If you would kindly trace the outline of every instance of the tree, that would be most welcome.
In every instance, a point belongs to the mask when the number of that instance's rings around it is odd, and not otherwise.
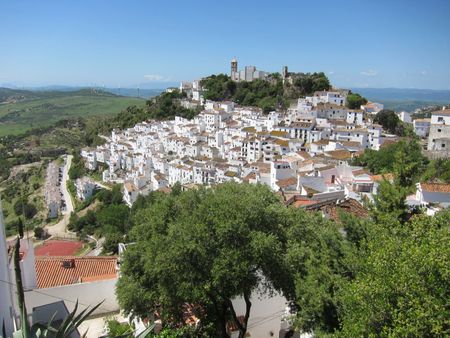
[[[446,337],[450,332],[448,319],[450,315],[448,305],[449,286],[448,281],[450,277],[448,266],[450,257],[448,225],[450,221],[450,215],[447,211],[434,217],[415,216],[408,225],[395,225],[389,222],[374,224],[372,228],[372,236],[364,253],[359,256],[363,259],[362,268],[354,280],[343,285],[339,295],[342,330],[337,336],[346,337]]]
[[[384,129],[393,134],[397,133],[398,128],[402,123],[398,117],[393,110],[384,109],[379,112],[376,115],[374,119],[374,123],[379,123]]]
[[[374,218],[379,222],[384,221],[387,219],[393,219],[399,221],[404,221],[406,218],[408,210],[405,200],[407,195],[407,190],[399,185],[392,184],[388,181],[384,179],[384,180],[380,182],[377,193],[374,197],[375,202],[373,212]]]
[[[367,148],[363,154],[355,159],[353,164],[358,165],[367,166],[370,171],[376,174],[392,173],[396,174],[398,183],[404,187],[410,187],[417,182],[425,168],[428,160],[422,155],[420,144],[415,139],[407,141],[403,140],[396,143],[383,147],[378,151]]]
[[[337,291],[342,280],[349,277],[349,269],[346,262],[347,257],[351,255],[351,247],[346,244],[336,225],[324,219],[320,213],[310,214],[303,210],[290,210],[290,226],[287,232],[288,243],[286,253],[286,265],[290,267],[290,274],[294,276],[295,282],[296,327],[304,332],[325,333],[331,333],[339,329],[339,323]]]
[[[366,98],[362,97],[360,94],[356,93],[350,93],[347,97],[347,107],[350,109],[360,109],[360,106],[365,104],[368,102]]]
[[[193,303],[196,307],[196,316],[200,318],[203,325],[214,324],[216,337],[227,337],[227,322],[230,318],[239,329],[239,336],[244,338],[252,304],[250,298],[252,293],[273,290],[287,290],[288,277],[283,271],[283,239],[284,227],[283,214],[285,210],[277,197],[266,187],[258,185],[228,184],[182,192],[176,196],[160,194],[150,206],[139,211],[131,236],[136,242],[125,254],[117,287],[118,300],[125,313],[146,316],[157,310],[167,322],[181,321],[183,303]],[[232,302],[234,297],[243,297],[246,305],[243,322],[239,321]]]

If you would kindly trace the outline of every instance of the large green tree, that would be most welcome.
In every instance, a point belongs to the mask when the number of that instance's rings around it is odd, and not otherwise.
[[[295,324],[297,328],[303,332],[326,333],[332,333],[339,329],[338,303],[336,297],[341,281],[351,277],[351,269],[349,263],[352,247],[346,243],[336,224],[323,218],[321,214],[317,213],[311,214],[303,210],[289,210],[290,226],[287,232],[288,244],[286,252],[286,263],[294,280],[295,286],[295,303],[297,311]]]
[[[379,112],[375,115],[374,121],[375,123],[379,123],[384,129],[391,133],[396,133],[398,127],[401,123],[400,119],[398,117],[393,110],[384,109]]]
[[[450,309],[448,303],[450,295],[449,285],[450,275],[449,263],[450,259],[449,233],[450,215],[448,211],[432,217],[417,214],[409,223],[401,224],[393,220],[373,224],[371,237],[360,256],[363,261],[361,268],[354,280],[340,287],[340,313],[342,324],[342,331],[336,336],[345,337],[442,337],[450,335]]]
[[[252,293],[273,290],[294,290],[283,263],[285,226],[285,209],[277,197],[267,187],[256,185],[225,184],[208,189],[183,192],[177,195],[155,195],[150,205],[138,213],[131,237],[137,242],[127,250],[121,268],[121,276],[118,282],[117,291],[119,302],[126,313],[147,316],[158,310],[168,323],[181,320],[183,303],[193,303],[201,309],[196,313],[205,327],[209,324],[214,327],[214,337],[228,337],[226,329],[227,321],[232,320],[239,330],[239,337],[244,337],[252,305],[250,300]],[[232,300],[235,296],[245,299],[246,308],[243,321],[239,321]]]

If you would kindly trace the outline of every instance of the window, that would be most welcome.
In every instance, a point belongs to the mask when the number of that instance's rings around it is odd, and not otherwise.
[[[444,120],[444,118],[442,117],[438,117],[438,122],[443,122]]]
[[[436,130],[439,132],[441,132],[441,129]]]
[[[445,144],[443,142],[442,147],[443,148],[445,148]]]

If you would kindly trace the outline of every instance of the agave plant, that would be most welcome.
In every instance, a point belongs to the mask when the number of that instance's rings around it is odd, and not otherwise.
[[[56,314],[51,317],[47,324],[37,323],[34,324],[30,327],[26,325],[20,330],[16,331],[13,336],[13,338],[45,338],[49,337],[54,338],[68,338],[81,324],[88,317],[104,302],[102,302],[91,308],[86,308],[77,315],[78,306],[78,302],[76,302],[74,309],[64,320],[58,328],[53,327],[52,324]],[[25,310],[22,310],[21,316],[22,324],[27,322]],[[83,337],[87,336],[85,332],[82,336]]]

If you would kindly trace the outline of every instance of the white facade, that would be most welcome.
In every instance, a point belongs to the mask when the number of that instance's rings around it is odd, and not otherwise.
[[[439,111],[433,112],[431,117],[429,134],[428,141],[428,150],[442,152],[450,152],[450,109],[446,109]]]
[[[431,123],[431,119],[415,119],[414,121],[413,119],[413,124],[414,132],[420,137],[424,138],[428,136],[429,134],[430,127]]]

